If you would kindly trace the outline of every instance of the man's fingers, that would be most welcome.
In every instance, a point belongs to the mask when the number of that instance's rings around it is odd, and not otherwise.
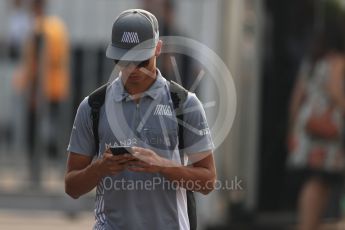
[[[132,147],[132,150],[135,152],[140,152],[144,150],[144,148],[138,147]]]
[[[113,157],[113,155],[109,152],[105,151],[103,155],[103,158],[105,158],[109,159]]]
[[[152,151],[151,150],[139,147],[132,147],[132,149],[134,153],[134,155],[138,154],[139,155],[147,155],[145,156],[150,155],[152,154]]]
[[[140,155],[136,156],[137,159],[142,162],[146,162],[146,163],[150,164],[150,162],[154,162],[153,161],[151,156],[147,156]]]
[[[140,161],[134,163],[130,163],[130,166],[137,167],[151,167],[152,165],[146,162]]]
[[[127,165],[125,164],[119,164],[115,165],[112,165],[108,167],[109,171],[113,173],[118,173],[126,169],[127,167]]]
[[[119,159],[121,160],[117,160],[116,163],[121,165],[129,162],[129,160],[125,159]]]
[[[127,169],[130,171],[137,172],[148,172],[148,168],[135,167],[131,167]]]
[[[118,158],[116,159],[111,159],[107,161],[107,164],[110,165],[121,165],[126,164],[130,162],[135,162],[131,159],[133,158]]]
[[[136,159],[135,157],[130,154],[123,154],[125,155],[120,155],[114,156],[111,158],[115,161],[118,161],[127,160],[127,161]]]

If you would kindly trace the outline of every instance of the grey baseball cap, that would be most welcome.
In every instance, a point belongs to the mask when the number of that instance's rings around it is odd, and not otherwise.
[[[112,31],[112,35],[111,42],[108,46],[106,52],[106,56],[111,59],[126,61],[141,61],[146,60],[154,56],[155,50],[156,45],[159,39],[159,33],[158,22],[155,16],[149,12],[141,9],[130,9],[125,11],[124,11],[118,16],[113,24]]]

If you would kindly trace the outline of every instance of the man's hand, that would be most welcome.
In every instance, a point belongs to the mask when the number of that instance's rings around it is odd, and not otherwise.
[[[162,157],[161,157],[153,151],[149,149],[137,147],[132,147],[133,152],[133,156],[140,160],[138,161],[130,163],[129,162],[130,168],[129,166],[128,170],[136,172],[142,172],[157,173],[161,172],[163,168],[177,166],[177,164]]]
[[[128,170],[138,172],[159,173],[169,180],[174,181],[180,182],[180,186],[185,188],[189,190],[200,192],[204,194],[207,194],[213,190],[215,185],[216,175],[214,163],[213,155],[211,150],[203,152],[191,154],[191,158],[194,163],[189,166],[182,166],[181,164],[165,158],[161,157],[152,150],[138,147],[132,147],[133,152],[133,156],[139,160],[129,163],[130,168],[129,166]],[[188,189],[186,186],[186,180],[188,183]]]
[[[115,175],[126,169],[131,161],[137,159],[130,154],[126,154],[117,156],[115,156],[111,153],[110,149],[107,149],[104,153],[102,158],[98,160],[94,163],[96,166],[98,170],[97,170],[100,174],[102,177],[110,175]]]

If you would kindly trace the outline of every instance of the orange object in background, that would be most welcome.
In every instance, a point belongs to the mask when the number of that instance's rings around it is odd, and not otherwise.
[[[43,24],[43,33],[45,40],[44,58],[46,63],[43,67],[43,90],[44,94],[49,101],[61,101],[67,98],[69,90],[68,58],[68,40],[66,30],[63,24],[59,18],[55,17],[45,17]]]
[[[14,87],[19,91],[25,91],[35,79],[37,75],[41,76],[40,82],[43,95],[48,102],[60,102],[65,100],[68,96],[70,84],[69,69],[68,62],[69,64],[69,46],[67,32],[63,22],[58,17],[52,16],[45,16],[36,20],[32,36],[39,34],[42,36],[43,44],[40,55],[40,61],[35,56],[34,39],[31,39],[26,45],[26,49],[24,55],[24,64],[16,72],[13,79]]]

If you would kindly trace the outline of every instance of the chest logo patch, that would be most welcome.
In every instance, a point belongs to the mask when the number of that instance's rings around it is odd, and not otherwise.
[[[153,115],[168,116],[172,116],[172,114],[171,107],[168,105],[158,104],[158,106],[157,104]]]

